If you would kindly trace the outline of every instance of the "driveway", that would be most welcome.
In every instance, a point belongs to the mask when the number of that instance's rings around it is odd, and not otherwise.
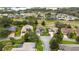
[[[44,43],[44,51],[50,51],[50,47],[49,42],[50,41],[52,37],[50,36],[40,36],[41,41]]]
[[[64,36],[63,40],[75,42],[77,41],[75,39],[71,39],[66,36]]]

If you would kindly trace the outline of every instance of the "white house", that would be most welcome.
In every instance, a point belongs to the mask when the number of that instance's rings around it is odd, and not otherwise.
[[[72,21],[78,18],[73,16],[68,15],[66,18],[66,20],[70,20]]]
[[[27,31],[32,30],[33,30],[33,27],[30,25],[26,25],[22,27],[21,32],[21,36],[23,36]]]
[[[41,36],[39,35],[45,31],[45,28],[41,26],[38,26],[36,29],[36,34],[39,36]]]
[[[54,33],[56,33],[58,29],[59,28],[49,28],[48,30],[51,37],[53,37]]]
[[[60,13],[56,15],[56,18],[60,20],[65,20],[69,21],[74,20],[79,18],[71,15],[63,14]]]

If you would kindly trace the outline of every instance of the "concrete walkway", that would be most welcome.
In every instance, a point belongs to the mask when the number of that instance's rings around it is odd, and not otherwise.
[[[50,41],[52,37],[50,36],[40,36],[41,41],[43,41],[44,45],[44,51],[50,51],[50,47],[49,42]]]

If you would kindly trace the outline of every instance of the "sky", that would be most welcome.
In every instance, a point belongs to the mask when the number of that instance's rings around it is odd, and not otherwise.
[[[11,9],[18,11],[19,10],[23,10],[32,8],[34,7],[28,7],[30,8],[26,7],[11,7]],[[46,7],[47,8],[45,9],[51,9],[56,10],[58,8],[56,7]],[[5,9],[1,7],[0,9]],[[42,8],[46,8],[45,7],[44,7],[40,7]]]
[[[2,6],[7,7],[29,7],[27,8],[34,7],[79,7],[79,0],[0,0],[0,7],[4,7]]]

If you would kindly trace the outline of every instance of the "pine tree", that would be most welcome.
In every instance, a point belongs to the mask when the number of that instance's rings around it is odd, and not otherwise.
[[[41,24],[43,26],[45,26],[46,25],[44,20]]]

